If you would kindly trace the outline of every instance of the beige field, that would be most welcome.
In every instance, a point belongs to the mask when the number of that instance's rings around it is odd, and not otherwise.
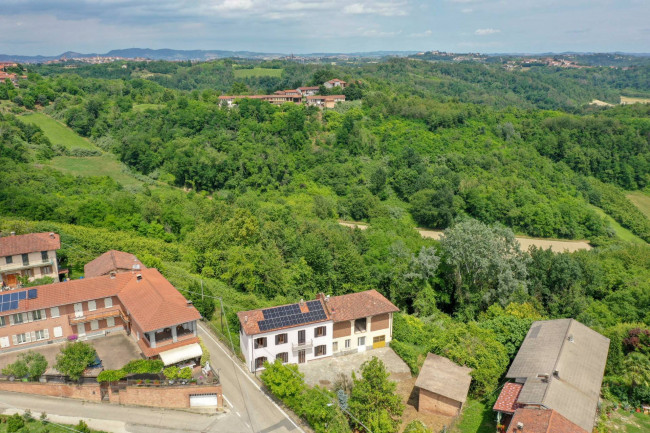
[[[650,103],[650,98],[643,98],[631,97],[621,96],[620,99],[620,104],[624,105],[627,104],[632,104],[637,103],[646,104]]]
[[[592,100],[590,104],[592,105],[603,106],[613,106],[613,104],[605,102],[600,100],[595,99],[593,100]]]
[[[519,242],[522,250],[527,251],[530,246],[534,245],[539,248],[547,249],[549,248],[554,252],[565,252],[563,251],[574,252],[580,250],[589,250],[593,247],[585,240],[576,240],[578,241],[535,238],[516,236]],[[422,237],[438,240],[443,236],[443,231],[437,230],[432,230],[416,228]],[[347,227],[358,228],[365,231],[369,226],[369,224],[353,222],[339,221],[339,224]]]

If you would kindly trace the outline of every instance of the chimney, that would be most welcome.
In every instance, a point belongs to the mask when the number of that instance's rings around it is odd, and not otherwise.
[[[557,378],[559,378],[559,370],[554,370],[553,375]]]
[[[55,238],[55,233],[51,232],[50,234],[49,232],[49,237],[53,239]]]
[[[142,274],[138,273],[136,276],[137,283],[138,281],[139,283],[142,279]]]
[[[193,307],[193,301],[189,300],[187,300],[187,307]]]
[[[116,277],[116,273],[115,271],[111,271],[110,274],[109,273],[111,279],[115,279]]]
[[[547,382],[549,378],[549,374],[539,374],[538,373],[537,378],[542,380],[543,382]]]
[[[523,432],[524,424],[522,422],[518,422],[517,424],[517,428],[518,430],[522,430]]]
[[[572,343],[574,342],[574,338],[572,334],[568,336],[568,341]]]
[[[244,316],[244,321],[246,324],[248,320],[248,316]]]
[[[329,294],[325,296],[325,301],[328,302],[329,302],[330,298],[330,295]]]

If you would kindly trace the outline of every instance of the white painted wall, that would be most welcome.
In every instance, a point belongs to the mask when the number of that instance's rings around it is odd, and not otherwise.
[[[333,345],[337,342],[337,350],[332,352],[334,355],[373,349],[373,338],[384,334],[387,347],[392,338],[392,324],[393,316],[391,312],[389,315],[389,328],[373,331],[372,326],[371,317],[366,318],[367,323],[366,332],[354,333],[354,320],[350,320],[351,334],[347,336],[338,338],[332,340]],[[365,337],[365,349],[359,347],[358,342],[359,337]],[[345,349],[345,340],[347,340],[350,339],[350,347]]]
[[[265,356],[269,362],[274,362],[277,353],[288,352],[288,363],[298,363],[298,350],[293,348],[298,345],[298,331],[302,330],[306,331],[305,339],[307,344],[306,351],[306,362],[332,355],[333,322],[331,321],[317,323],[258,334],[250,336],[240,331],[240,347],[246,361],[247,366],[251,372],[255,372],[255,359],[261,356]],[[254,340],[262,337],[267,337],[267,346],[263,348],[254,349]],[[287,332],[288,342],[275,346],[275,336]],[[315,347],[321,345],[326,345],[326,355],[317,357],[315,355]],[[321,326],[326,326],[326,335],[323,337],[314,337],[315,329]]]
[[[30,281],[47,276],[53,277],[58,282],[58,267],[55,250],[48,250],[48,264],[43,262],[40,251],[28,253],[29,265],[33,273],[33,277],[30,277]],[[12,264],[6,264],[6,257],[0,258],[0,272],[9,274],[21,272],[23,273],[27,272],[24,269],[19,271],[15,270],[18,267],[22,267],[23,263],[22,258],[22,254],[17,255],[12,255]],[[41,269],[46,266],[51,266],[51,272],[43,274]],[[42,263],[42,266],[32,267],[33,265],[37,265]],[[51,260],[52,264],[49,263]]]

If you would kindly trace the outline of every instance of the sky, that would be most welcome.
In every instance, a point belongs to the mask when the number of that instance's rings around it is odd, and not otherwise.
[[[57,55],[67,51],[87,53],[104,53],[112,49],[133,48],[213,49],[284,53],[345,52],[399,50],[497,53],[582,52],[650,52],[650,0],[404,0],[386,1],[364,0],[16,0],[0,0],[0,54]]]

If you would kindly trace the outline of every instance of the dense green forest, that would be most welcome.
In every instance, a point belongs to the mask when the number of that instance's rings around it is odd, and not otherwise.
[[[650,363],[650,219],[625,197],[626,191],[645,191],[650,181],[650,105],[588,107],[592,98],[613,99],[623,88],[649,93],[648,68],[511,72],[494,65],[433,63],[394,58],[374,64],[330,66],[269,62],[254,65],[282,70],[281,76],[252,76],[235,81],[233,66],[248,67],[230,60],[203,63],[133,62],[80,67],[35,66],[17,90],[7,82],[0,86],[0,229],[20,232],[51,230],[62,234],[61,258],[77,277],[86,262],[110,248],[133,252],[148,266],[155,266],[190,297],[193,284],[201,279],[211,293],[223,297],[234,338],[239,330],[235,311],[310,298],[319,292],[338,294],[376,288],[402,309],[395,321],[393,348],[415,373],[429,350],[474,368],[472,395],[490,401],[533,319],[573,317],[612,339],[604,389],[608,401],[637,405],[650,398],[648,369],[639,377],[639,365]],[[347,89],[351,100],[330,110],[291,104],[277,107],[258,100],[244,100],[232,109],[219,107],[217,97],[232,90],[255,93],[321,83],[335,76],[357,84]],[[89,140],[89,149],[53,143],[42,130],[19,115],[30,110],[42,111]],[[522,252],[513,235],[590,240],[594,250],[557,254],[540,248]],[[116,157],[131,180],[127,185],[113,176],[81,176],[59,169],[62,162],[88,163]],[[414,225],[447,230],[442,241],[421,238]],[[625,242],[602,215],[607,215],[630,232],[637,242]],[[338,218],[370,222],[369,230],[348,229],[336,223]]]

